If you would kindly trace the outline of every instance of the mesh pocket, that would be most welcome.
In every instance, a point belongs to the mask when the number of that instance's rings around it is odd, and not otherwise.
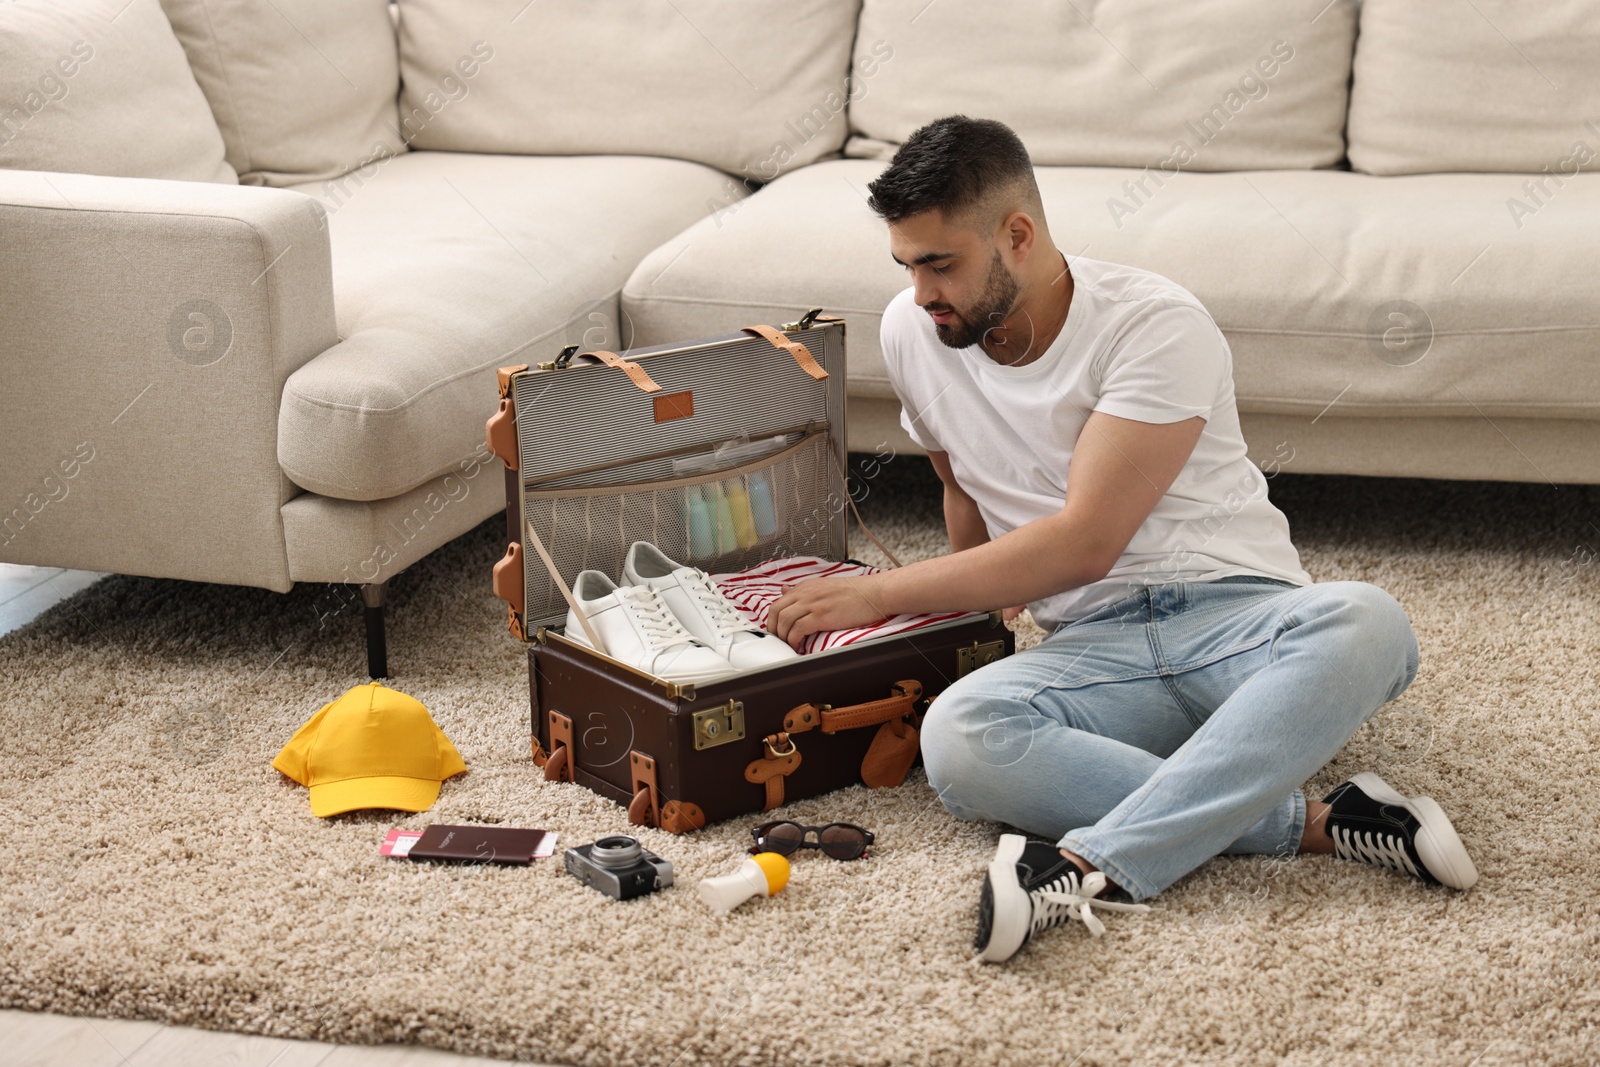
[[[830,555],[833,508],[826,432],[815,432],[777,454],[725,470],[640,484],[524,491],[524,516],[543,540],[559,572],[570,584],[581,570],[595,569],[620,582],[624,558],[633,541],[649,541],[674,560],[714,573],[747,569],[767,560],[792,555]],[[535,552],[525,552],[526,617],[532,625],[564,618],[568,606]]]

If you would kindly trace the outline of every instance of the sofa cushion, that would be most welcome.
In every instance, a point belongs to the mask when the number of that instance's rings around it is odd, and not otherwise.
[[[395,31],[387,0],[272,0],[160,0],[221,129],[228,160],[244,184],[282,186],[345,174],[371,157],[400,151],[397,102],[399,79]]]
[[[296,371],[286,383],[279,419],[279,460],[294,483],[323,495],[356,500],[386,499],[441,475],[482,449],[485,419],[494,411],[496,367],[551,359],[566,342],[595,347],[627,347],[631,330],[616,325],[616,292],[643,255],[707,213],[707,201],[720,196],[727,176],[694,163],[641,157],[523,157],[413,151],[337,179],[297,187],[324,203],[330,229],[336,321],[341,342]]]
[[[1193,170],[1327,167],[1342,159],[1347,87],[1355,35],[1355,9],[1350,0],[1333,0],[1324,8],[1235,0],[1186,5],[1157,0],[1130,0],[1086,5],[1048,0],[937,0],[865,0],[855,47],[857,81],[850,116],[855,139],[847,154],[885,159],[916,127],[955,112],[1007,122],[1024,139],[1036,165],[1101,165]]]
[[[1437,6],[1408,0],[1366,0],[1362,9],[1348,124],[1350,163],[1357,170],[1384,175],[1458,171],[1481,172],[1552,172],[1560,178],[1600,165],[1600,81],[1593,68],[1600,51],[1600,6],[1589,0],[1556,0],[1538,5],[1483,1],[1442,14]]]
[[[860,0],[609,0],[600,4],[566,0],[402,0],[401,11],[402,122],[416,148],[539,154],[621,153],[668,156],[701,162],[760,181],[838,150],[844,141],[848,66]]]
[[[1504,204],[1523,178],[1504,175],[1437,175],[1385,178],[1334,171],[1274,171],[1182,175],[1159,188],[1140,171],[1100,168],[1038,168],[1038,176],[1054,238],[1065,253],[1149,268],[1183,285],[1203,301],[1231,342],[1240,410],[1318,416],[1328,407],[1336,415],[1559,416],[1600,419],[1600,294],[1591,281],[1600,270],[1600,175],[1581,175],[1515,228]],[[864,204],[866,185],[883,165],[866,161],[823,162],[782,178],[720,216],[692,227],[645,258],[624,288],[622,306],[643,344],[760,321],[782,321],[815,304],[843,313],[849,325],[850,394],[891,396],[877,340],[881,310],[908,281],[890,257],[885,228]],[[1147,193],[1136,212],[1127,212],[1128,192],[1143,177]]]
[[[13,0],[0,4],[0,168],[236,183],[236,172],[225,162],[222,137],[158,0],[82,0],[66,5],[53,0]]]

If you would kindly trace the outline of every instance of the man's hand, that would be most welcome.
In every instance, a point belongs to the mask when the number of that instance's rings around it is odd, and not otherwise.
[[[1151,424],[1098,412],[1091,413],[1075,445],[1062,511],[1030,521],[998,538],[966,546],[956,541],[977,540],[981,530],[972,522],[959,522],[950,555],[919,561],[894,570],[859,577],[816,579],[798,584],[774,602],[768,617],[767,629],[797,649],[811,633],[868,625],[896,614],[992,610],[995,604],[1024,604],[1101,580],[1116,564],[1132,538],[1181,471],[1206,426],[1204,416],[1168,424]],[[1002,613],[1008,621],[1021,611],[1019,606]]]
[[[849,577],[816,578],[801,582],[784,592],[769,608],[766,628],[799,652],[803,640],[812,633],[867,626],[886,618],[893,613],[881,610],[877,605],[875,574]]]
[[[1027,609],[1025,605],[1005,608],[1002,613],[1002,618],[1004,622],[1009,622],[1015,619]]]
[[[993,610],[996,606],[1025,604],[1102,580],[1114,567],[1137,531],[1180,473],[1204,429],[1206,420],[1199,416],[1170,424],[1151,424],[1092,411],[1075,444],[1062,510],[1033,520],[994,539],[967,546],[953,541],[955,552],[870,576],[875,584],[871,600],[881,615]],[[964,521],[958,527],[976,541],[979,531]]]

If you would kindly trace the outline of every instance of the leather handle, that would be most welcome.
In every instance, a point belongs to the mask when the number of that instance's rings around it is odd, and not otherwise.
[[[893,695],[884,699],[837,708],[826,705],[802,704],[793,709],[785,716],[784,729],[788,734],[801,733],[817,727],[829,735],[842,730],[872,726],[911,716],[915,709],[915,702],[921,698],[923,687],[918,680],[901,680],[893,686]]]
[[[632,750],[629,754],[633,799],[628,807],[630,823],[634,825],[660,826],[660,813],[659,790],[655,759],[636,750]]]
[[[784,778],[795,771],[801,763],[801,755],[786,732],[766,736],[763,742],[764,757],[750,763],[745,770],[746,781],[765,786],[764,812],[782,805],[784,798]]]
[[[769,325],[759,324],[742,328],[742,332],[753,333],[769,341],[773,345],[786,351],[793,357],[802,370],[815,380],[820,381],[825,379],[830,375],[820,365],[810,351],[804,344],[790,339],[783,333]]]
[[[593,356],[608,366],[623,370],[637,387],[648,393],[660,392],[662,387],[651,379],[643,367],[612,352],[603,350],[596,350],[585,354]]]
[[[551,752],[545,763],[544,772],[546,780],[573,782],[575,765],[572,722],[570,717],[552,709],[547,713]]]

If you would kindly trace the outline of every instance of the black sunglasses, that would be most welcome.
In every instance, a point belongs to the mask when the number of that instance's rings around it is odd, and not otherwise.
[[[773,852],[788,856],[801,849],[818,849],[835,859],[850,860],[863,856],[874,841],[873,833],[853,824],[831,823],[821,827],[806,827],[790,821],[773,821],[754,828],[750,831],[756,842],[751,852]]]

